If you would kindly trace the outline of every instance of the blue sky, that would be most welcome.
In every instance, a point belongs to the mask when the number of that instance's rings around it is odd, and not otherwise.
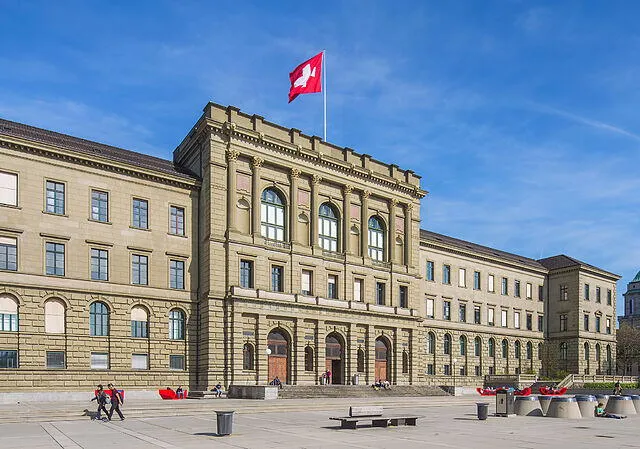
[[[287,105],[288,71],[323,49],[327,51],[329,141],[414,170],[423,176],[423,187],[431,193],[423,202],[421,227],[534,258],[564,253],[624,276],[618,287],[619,314],[626,285],[640,268],[640,178],[637,173],[640,161],[640,36],[637,25],[640,5],[630,1],[481,1],[349,2],[153,1],[0,1],[0,117],[168,158],[208,101],[232,105],[310,134],[322,135],[322,95],[304,95]]]

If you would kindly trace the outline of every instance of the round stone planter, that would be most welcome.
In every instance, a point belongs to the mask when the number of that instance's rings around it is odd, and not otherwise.
[[[619,415],[625,415],[625,416],[637,414],[632,398],[629,396],[610,396],[609,400],[606,406],[605,411],[607,413]]]
[[[595,417],[595,409],[598,403],[596,397],[592,395],[576,395],[575,398],[583,418]]]
[[[515,414],[521,416],[543,416],[542,409],[539,401],[537,396],[515,396]]]
[[[553,397],[550,403],[546,416],[549,417],[571,419],[578,419],[582,418],[581,412],[575,397]]]

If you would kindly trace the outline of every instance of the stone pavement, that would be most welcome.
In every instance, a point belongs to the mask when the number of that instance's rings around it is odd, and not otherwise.
[[[478,421],[475,416],[475,402],[479,397],[453,398],[395,398],[395,404],[385,401],[385,410],[424,415],[416,427],[362,428],[355,430],[341,430],[338,423],[327,419],[332,416],[345,414],[350,404],[373,403],[369,401],[346,399],[327,401],[320,400],[292,401],[283,400],[262,402],[262,406],[230,400],[217,401],[215,405],[222,409],[239,409],[234,419],[233,435],[223,437],[216,436],[216,417],[210,405],[198,403],[196,412],[185,409],[185,414],[177,416],[140,417],[106,423],[91,421],[87,418],[80,420],[47,422],[43,421],[0,424],[0,448],[105,448],[109,447],[130,448],[199,448],[204,447],[243,448],[423,448],[427,446],[447,448],[599,448],[640,448],[640,438],[637,431],[640,417],[634,416],[624,420],[593,418],[577,420],[531,417],[490,418],[486,421]],[[0,407],[0,414],[8,411]],[[492,414],[494,404],[489,407]]]

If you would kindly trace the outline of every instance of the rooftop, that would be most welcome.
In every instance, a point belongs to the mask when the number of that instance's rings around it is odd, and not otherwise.
[[[620,278],[620,276],[602,269],[586,263],[579,260],[563,254],[538,260],[540,263],[550,270],[560,269],[564,268],[573,267],[578,267],[600,271],[605,273],[614,277]]]

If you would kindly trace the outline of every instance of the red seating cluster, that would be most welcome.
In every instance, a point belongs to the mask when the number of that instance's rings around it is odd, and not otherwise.
[[[186,399],[188,395],[188,391],[187,390],[183,390],[183,394],[181,398],[177,396],[175,390],[162,389],[160,391],[159,389],[159,394],[163,400],[171,400]]]

